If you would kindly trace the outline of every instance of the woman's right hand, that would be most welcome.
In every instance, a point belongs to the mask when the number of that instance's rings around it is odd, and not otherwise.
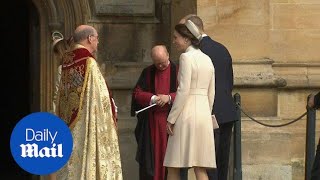
[[[166,126],[167,130],[167,133],[172,136],[174,133],[173,134],[174,124],[172,124],[169,122],[168,121]]]

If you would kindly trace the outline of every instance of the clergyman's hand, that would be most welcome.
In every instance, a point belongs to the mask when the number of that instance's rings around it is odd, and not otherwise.
[[[166,126],[167,130],[167,133],[172,136],[174,133],[173,132],[174,128],[174,124],[172,124],[169,122],[168,121]]]
[[[163,107],[165,103],[162,101],[159,95],[157,95],[155,99],[155,102],[158,106]]]
[[[162,107],[166,104],[168,104],[170,100],[169,95],[159,94],[158,93],[158,97],[161,99],[157,102],[160,107]]]
[[[160,99],[157,95],[153,95],[151,99],[151,104],[153,104],[157,103]]]

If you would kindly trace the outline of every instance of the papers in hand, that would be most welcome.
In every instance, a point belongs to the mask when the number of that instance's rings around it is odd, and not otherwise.
[[[213,129],[218,129],[219,127],[219,126],[216,119],[215,115],[213,114],[212,116],[211,114],[212,120]]]

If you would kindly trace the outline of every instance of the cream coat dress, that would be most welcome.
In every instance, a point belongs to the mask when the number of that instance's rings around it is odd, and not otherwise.
[[[177,91],[176,97],[168,117],[167,121],[174,124],[173,135],[169,137],[164,162],[164,166],[169,167],[201,167],[216,168],[214,136],[211,114],[214,102],[215,88],[215,83],[214,68],[210,58],[200,50],[196,49],[192,46],[189,46],[184,54],[183,52],[179,59],[179,68],[178,79],[179,85]]]

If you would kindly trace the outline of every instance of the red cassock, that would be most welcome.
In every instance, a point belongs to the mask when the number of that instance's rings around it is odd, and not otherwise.
[[[133,92],[133,100],[140,108],[145,107],[150,105],[150,100],[153,95],[161,94],[170,95],[171,97],[171,102],[173,102],[175,98],[177,85],[176,78],[178,72],[175,65],[171,62],[167,69],[161,71],[156,69],[153,65],[146,68],[141,75],[137,84]],[[151,145],[153,152],[152,152],[154,160],[150,160],[154,162],[153,180],[165,180],[165,167],[163,166],[163,162],[167,144],[167,139],[168,137],[166,129],[167,119],[171,106],[167,104],[163,107],[155,106],[147,110],[147,116],[148,126],[150,134]],[[142,178],[140,174],[140,179],[151,179],[149,178]],[[143,176],[145,177],[151,177],[150,176]],[[145,83],[141,82],[144,81]]]

